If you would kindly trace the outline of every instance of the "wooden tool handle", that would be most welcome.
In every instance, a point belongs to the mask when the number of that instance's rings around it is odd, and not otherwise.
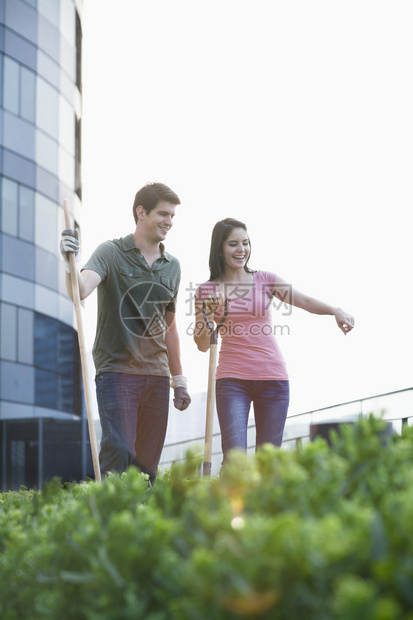
[[[210,347],[209,362],[208,381],[207,406],[205,436],[205,446],[204,455],[203,476],[210,476],[212,464],[212,450],[213,428],[215,404],[215,382],[218,346],[215,344],[211,344]]]
[[[91,449],[95,480],[100,481],[101,477],[93,415],[92,401],[88,377],[87,364],[87,358],[84,334],[83,326],[81,305],[78,282],[78,276],[76,266],[76,260],[74,252],[69,252],[69,258],[70,274],[72,286],[72,290],[78,333],[79,348],[80,352],[82,372],[85,400]],[[68,200],[63,201],[65,220],[65,225],[67,229],[71,229],[70,213],[69,211]]]

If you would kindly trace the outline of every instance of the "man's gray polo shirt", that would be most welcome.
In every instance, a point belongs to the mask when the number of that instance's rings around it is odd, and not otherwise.
[[[132,234],[126,237],[104,242],[97,248],[83,268],[95,271],[103,279],[97,288],[98,300],[97,329],[93,352],[93,356],[97,374],[104,372],[114,372],[143,375],[169,376],[168,356],[165,341],[165,311],[175,312],[175,304],[180,281],[180,267],[178,259],[165,252],[161,243],[162,256],[150,268],[140,251],[135,245]]]

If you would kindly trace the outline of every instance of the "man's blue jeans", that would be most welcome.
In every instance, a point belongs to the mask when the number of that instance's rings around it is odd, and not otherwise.
[[[155,480],[167,429],[170,387],[169,377],[113,373],[101,373],[96,378],[97,399],[102,430],[102,436],[99,457],[102,475],[110,471],[120,473],[133,463],[143,472],[149,474],[151,480]]]
[[[265,443],[271,443],[276,446],[281,446],[283,434],[289,403],[289,380],[247,380],[231,378],[223,378],[216,381],[216,403],[222,438],[222,449],[225,461],[229,451],[234,448],[247,450],[247,430],[250,405],[253,401],[256,430],[256,449]]]

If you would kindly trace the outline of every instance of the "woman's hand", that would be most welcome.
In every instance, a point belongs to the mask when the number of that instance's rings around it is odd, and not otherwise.
[[[345,335],[349,332],[354,328],[354,317],[341,309],[342,308],[337,308],[334,313],[336,320],[337,324],[342,331]]]
[[[210,348],[211,325],[214,321],[214,314],[217,308],[221,306],[225,306],[225,296],[221,293],[210,293],[203,301],[200,299],[195,297],[195,327],[193,336],[199,350],[205,352]]]

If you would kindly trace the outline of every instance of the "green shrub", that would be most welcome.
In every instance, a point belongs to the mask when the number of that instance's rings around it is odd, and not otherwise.
[[[413,461],[413,432],[411,427],[383,442],[383,422],[372,417],[346,427],[330,446],[321,439],[290,453],[267,445],[252,458],[236,451],[218,479],[199,479],[200,459],[189,454],[185,463],[160,475],[152,492],[145,477],[132,467],[123,476],[110,476],[101,483],[90,482],[61,486],[57,479],[38,492],[25,489],[0,495],[0,617],[4,620],[45,620],[49,619],[98,620],[228,620],[246,618],[281,620],[413,620]]]

